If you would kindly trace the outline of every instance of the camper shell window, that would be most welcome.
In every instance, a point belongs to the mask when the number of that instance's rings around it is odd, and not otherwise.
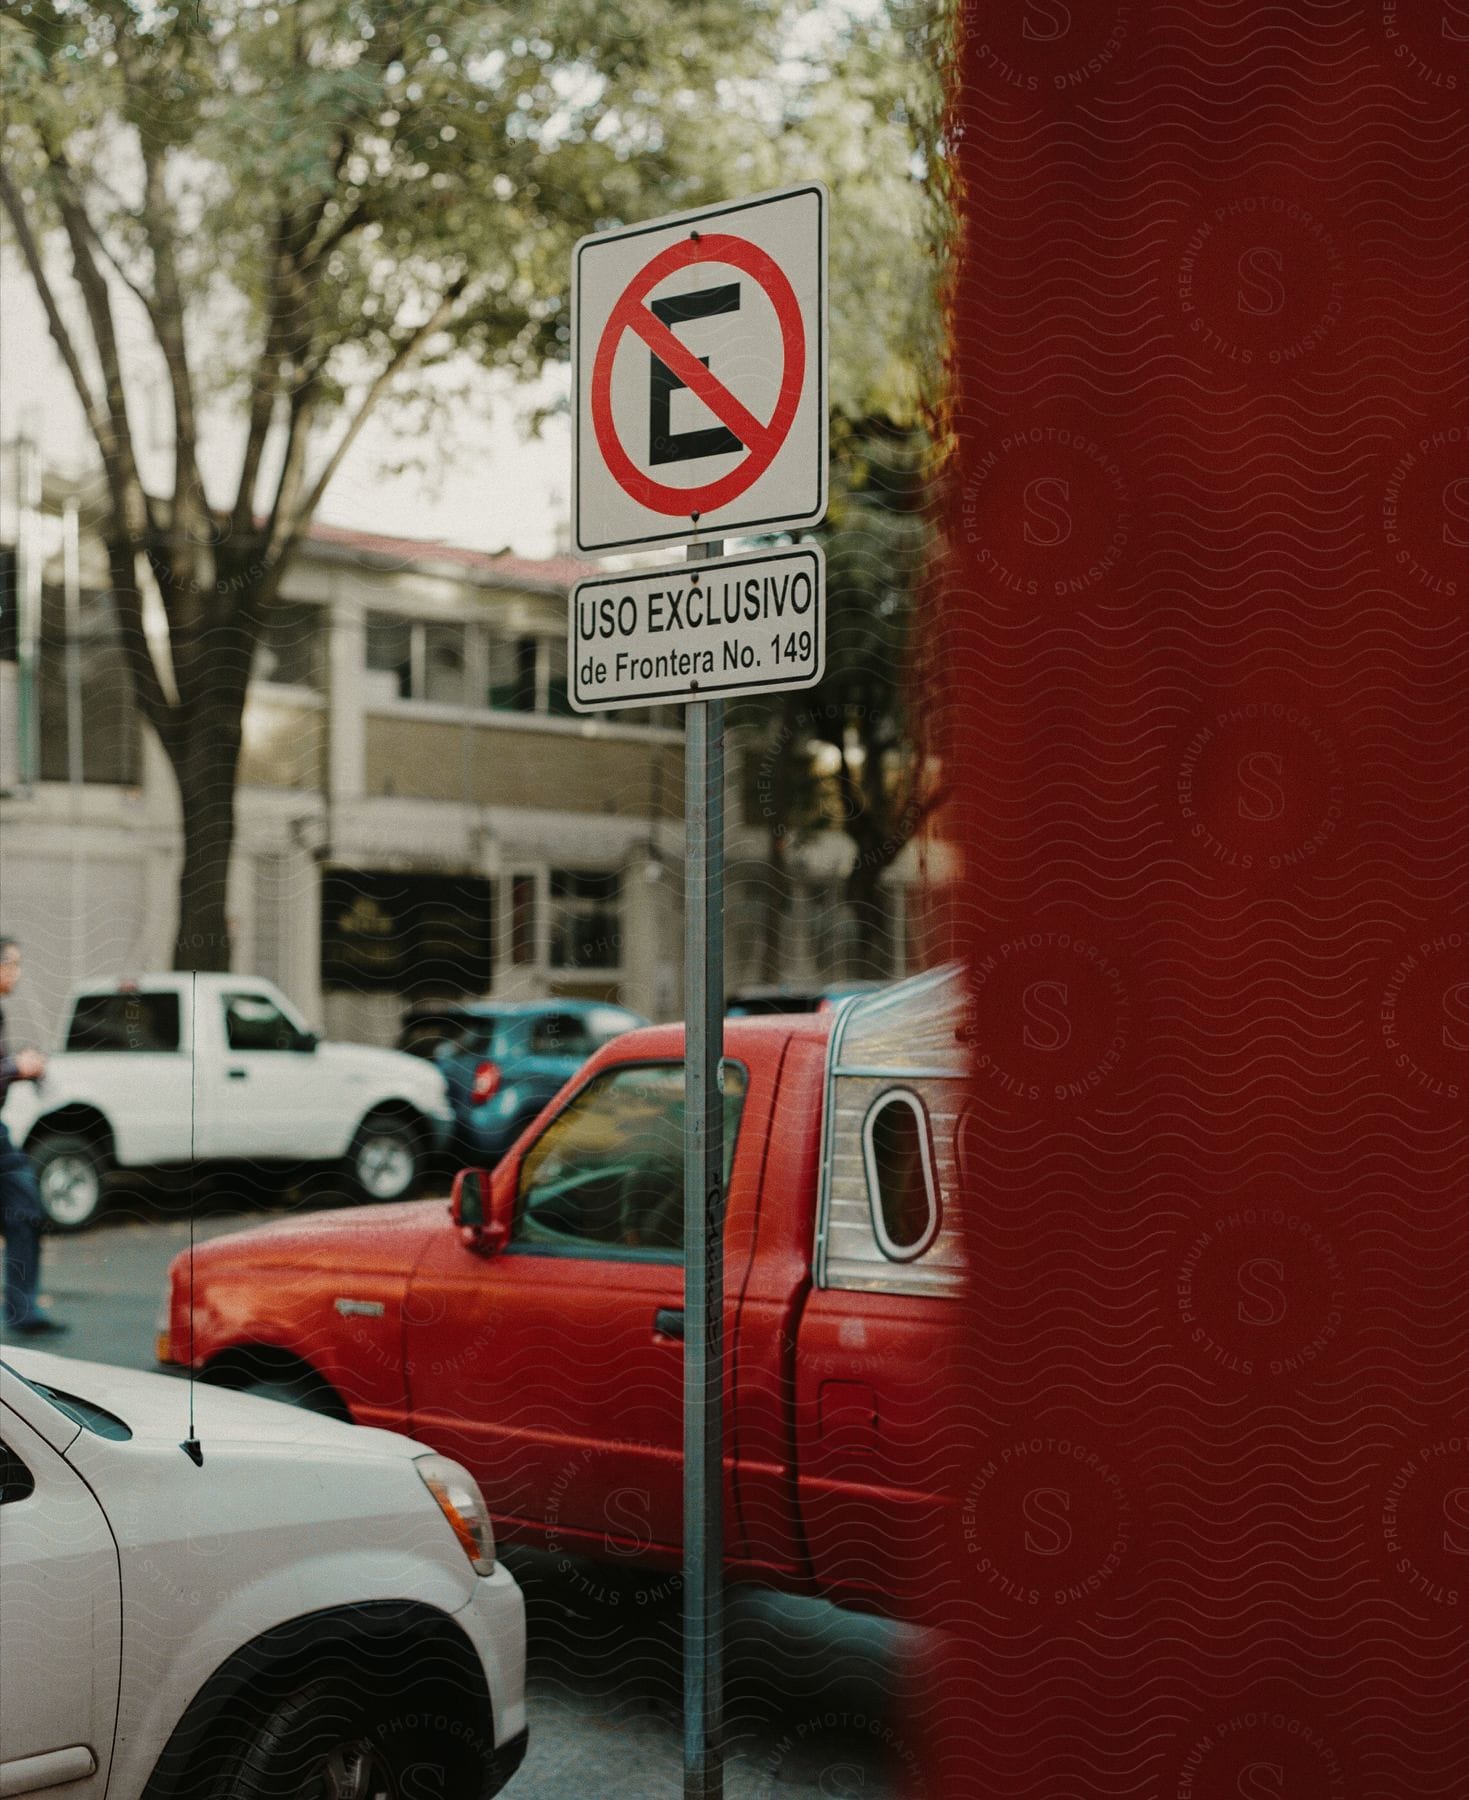
[[[940,1205],[930,1122],[923,1099],[909,1088],[895,1088],[880,1094],[868,1111],[863,1124],[863,1152],[874,1233],[884,1255],[894,1262],[917,1260],[934,1241],[940,1225]]]

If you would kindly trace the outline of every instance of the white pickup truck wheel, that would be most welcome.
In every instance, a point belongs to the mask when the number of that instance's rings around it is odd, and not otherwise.
[[[387,1203],[409,1198],[417,1186],[423,1163],[423,1131],[415,1121],[399,1113],[379,1112],[368,1115],[359,1129],[348,1152],[347,1167],[349,1180],[358,1198],[370,1202]]]
[[[102,1209],[106,1159],[93,1140],[81,1132],[48,1132],[36,1142],[25,1147],[35,1170],[44,1211],[53,1230],[61,1232],[81,1231],[94,1221]]]

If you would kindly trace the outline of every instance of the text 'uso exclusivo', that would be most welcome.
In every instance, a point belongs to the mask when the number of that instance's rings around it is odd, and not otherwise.
[[[676,586],[672,584],[643,593],[607,594],[578,600],[578,635],[581,641],[635,637],[642,634],[776,621],[809,616],[816,602],[816,586],[810,572],[802,569],[740,579],[692,581]]]

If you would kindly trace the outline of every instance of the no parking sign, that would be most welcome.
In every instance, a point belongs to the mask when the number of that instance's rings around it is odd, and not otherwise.
[[[814,545],[722,559],[722,538],[814,526],[825,514],[827,496],[826,189],[810,183],[582,239],[573,256],[574,536],[578,550],[600,555],[688,542],[687,563],[677,568],[610,575],[580,583],[569,599],[573,706],[588,711],[675,700],[686,704],[684,1310],[677,1315],[684,1360],[684,1800],[715,1800],[723,1794],[722,1667],[725,1156],[723,1087],[725,766],[723,701],[737,695],[812,686],[824,666],[824,558]]]
[[[573,263],[574,442],[574,534],[579,551],[601,553],[811,526],[824,516],[827,495],[826,282],[827,194],[821,183],[810,183],[582,239]]]

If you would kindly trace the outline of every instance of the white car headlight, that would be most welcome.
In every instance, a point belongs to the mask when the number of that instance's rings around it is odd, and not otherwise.
[[[457,1462],[437,1454],[429,1454],[415,1459],[414,1465],[475,1570],[482,1575],[493,1574],[496,1564],[496,1553],[491,1520],[485,1500],[475,1478]]]

